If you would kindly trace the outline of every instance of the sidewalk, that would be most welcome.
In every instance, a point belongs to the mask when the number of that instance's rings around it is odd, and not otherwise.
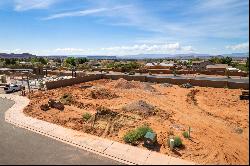
[[[0,97],[9,99],[15,101],[15,103],[5,114],[5,121],[6,121],[17,126],[40,134],[57,140],[77,147],[94,153],[102,156],[107,157],[125,164],[136,164],[143,165],[141,164],[154,165],[194,165],[195,163],[172,157],[162,154],[124,144],[110,140],[91,135],[81,132],[70,129],[54,124],[40,120],[24,115],[23,110],[29,103],[29,99],[21,96],[6,94],[0,94]]]

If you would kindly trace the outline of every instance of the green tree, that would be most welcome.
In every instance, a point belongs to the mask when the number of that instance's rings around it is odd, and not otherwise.
[[[41,64],[46,65],[48,62],[48,60],[42,57],[39,57],[38,60],[38,62],[43,63]]]
[[[77,63],[79,64],[83,64],[89,61],[88,60],[87,58],[77,58]]]
[[[232,58],[227,56],[227,57],[220,58],[222,59],[220,60],[222,64],[226,64],[231,65],[232,59]]]
[[[209,59],[209,61],[216,64],[221,63],[221,59],[217,57],[213,57]]]
[[[13,65],[17,64],[17,59],[13,58],[9,59],[10,58],[6,58],[5,61],[5,65]]]
[[[76,66],[76,59],[73,57],[69,57],[65,59],[66,64],[72,66]]]

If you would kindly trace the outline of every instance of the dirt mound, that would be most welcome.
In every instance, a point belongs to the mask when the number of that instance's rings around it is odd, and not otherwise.
[[[121,78],[115,82],[114,86],[115,88],[128,89],[137,88],[141,88],[140,82],[132,81],[128,81],[122,78]]]
[[[162,87],[173,87],[173,85],[169,83],[164,83],[159,85]]]
[[[150,83],[144,83],[143,89],[150,92],[156,92],[157,90],[153,87],[152,87]]]
[[[105,88],[94,88],[90,91],[89,95],[91,98],[96,99],[111,99],[119,97],[116,95],[116,94]]]
[[[144,83],[137,81],[128,81],[122,78],[120,78],[120,79],[116,81],[113,85],[114,88],[127,89],[142,89],[146,91],[155,92],[156,92],[156,89],[150,85],[152,84],[150,83]]]
[[[95,105],[91,103],[84,103],[74,100],[76,101],[73,101],[72,105],[76,106],[78,108],[82,109],[86,109],[95,108]]]
[[[153,106],[142,100],[138,100],[140,101],[136,101],[129,104],[125,105],[122,109],[127,112],[131,112],[136,113],[140,115],[145,116],[155,115],[155,110],[156,112],[155,106]]]

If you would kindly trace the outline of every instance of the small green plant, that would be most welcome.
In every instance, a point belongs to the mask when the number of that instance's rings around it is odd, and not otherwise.
[[[89,113],[85,113],[82,115],[83,121],[88,121],[91,117],[92,115]]]
[[[123,138],[126,143],[130,143],[134,144],[137,141],[143,138],[148,131],[153,132],[153,130],[149,127],[146,125],[139,127],[133,130],[129,131],[125,134]]]
[[[60,99],[61,102],[66,105],[70,105],[71,104],[73,100],[73,96],[70,94],[67,93],[63,94],[63,95]]]
[[[185,131],[181,134],[185,137],[183,138],[190,138],[191,136],[190,137],[191,131],[191,127],[189,127],[188,131]]]
[[[179,136],[175,136],[174,139],[174,147],[181,147],[182,145],[182,141],[180,137]]]
[[[188,132],[186,131],[185,131],[181,134],[185,137],[183,138],[189,138],[190,137]]]

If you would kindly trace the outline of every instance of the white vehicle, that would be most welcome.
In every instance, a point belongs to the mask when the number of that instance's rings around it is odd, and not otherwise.
[[[17,92],[15,91],[20,91],[22,87],[21,85],[12,84],[8,84],[10,85],[6,85],[4,88],[4,90],[6,93]]]

